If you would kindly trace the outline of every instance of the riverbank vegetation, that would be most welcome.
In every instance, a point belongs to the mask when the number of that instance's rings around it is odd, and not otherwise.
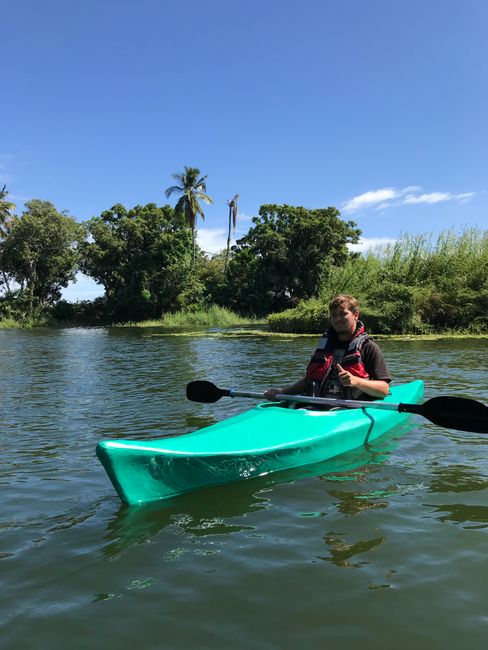
[[[171,330],[191,327],[200,328],[223,328],[265,325],[265,320],[241,316],[230,310],[216,305],[212,305],[208,309],[204,309],[192,311],[180,311],[166,314],[160,319],[137,322],[119,323],[113,325],[117,327],[140,327],[147,328],[156,327]]]
[[[359,298],[361,305],[361,316],[373,332],[387,334],[395,333],[468,332],[488,332],[488,231],[466,229],[459,233],[450,230],[444,232],[434,241],[427,235],[413,236],[405,235],[392,245],[361,255],[351,255],[342,266],[329,267],[323,277],[319,298],[301,303],[296,307],[268,317],[269,328],[278,331],[301,331],[320,332],[326,325],[326,305],[330,296],[340,292],[351,293]]]
[[[488,231],[473,229],[443,232],[436,240],[428,235],[404,235],[392,245],[362,254],[350,252],[350,245],[358,242],[361,232],[354,221],[343,221],[337,208],[310,209],[294,206],[269,204],[261,206],[246,235],[218,254],[206,255],[195,242],[196,217],[204,218],[201,202],[213,201],[206,191],[206,179],[197,168],[185,168],[184,174],[175,174],[178,185],[167,188],[166,195],[178,194],[177,206],[149,204],[127,208],[120,203],[81,223],[49,202],[36,199],[26,203],[23,213],[17,216],[4,186],[0,194],[0,326],[124,325],[167,328],[194,327],[230,327],[264,323],[271,332],[318,333],[327,327],[327,306],[331,296],[342,291],[359,297],[362,315],[370,331],[379,334],[479,333],[488,331]],[[104,297],[71,303],[61,300],[61,291],[81,271],[105,287]],[[228,203],[228,240],[237,215],[237,193]]]

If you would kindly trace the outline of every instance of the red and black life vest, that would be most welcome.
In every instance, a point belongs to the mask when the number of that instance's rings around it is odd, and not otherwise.
[[[333,363],[333,352],[338,343],[336,332],[331,327],[321,338],[315,351],[308,365],[306,373],[306,377],[312,381],[314,386],[314,394],[320,394],[320,388],[324,386],[325,382],[331,371]],[[353,337],[347,347],[340,365],[353,375],[365,379],[369,379],[369,375],[366,371],[361,354],[361,349],[364,344],[369,338],[368,334],[366,333],[362,322],[358,321],[356,330]],[[341,386],[341,391],[344,396],[352,391],[345,391]],[[346,396],[356,398],[355,392],[360,393],[357,389],[353,394]]]

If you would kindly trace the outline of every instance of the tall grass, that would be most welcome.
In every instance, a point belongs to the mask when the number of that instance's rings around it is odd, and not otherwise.
[[[152,320],[135,323],[127,323],[119,326],[128,327],[161,327],[169,329],[174,329],[190,327],[202,328],[215,327],[230,327],[244,325],[254,325],[260,323],[255,319],[243,317],[225,308],[215,305],[211,305],[208,309],[196,310],[182,310],[177,312],[165,314],[160,320]]]
[[[429,284],[434,285],[439,290],[453,291],[459,287],[471,287],[478,290],[486,287],[488,280],[488,232],[473,228],[464,230],[460,233],[450,230],[442,232],[434,243],[430,235],[403,235],[393,244],[373,249],[365,255],[349,259],[343,267],[330,268],[325,274],[320,293],[321,297],[340,292],[359,294],[367,293],[372,286],[384,281],[411,286],[424,287]]]
[[[43,317],[28,319],[17,320],[10,317],[0,318],[0,329],[30,328],[39,327],[44,327],[48,325],[48,318]]]
[[[478,332],[488,331],[488,231],[472,228],[460,231],[446,230],[434,241],[430,235],[403,235],[396,243],[348,259],[344,266],[325,269],[319,296],[320,309],[315,301],[308,308],[303,304],[296,309],[270,316],[268,322],[272,329],[285,328],[289,331],[317,331],[316,324],[320,319],[320,312],[328,313],[326,307],[331,296],[337,293],[349,293],[359,298],[364,317],[378,333],[426,333],[434,331],[459,330]]]
[[[17,321],[12,318],[3,318],[5,319],[0,319],[0,329],[8,329],[21,327],[22,325]]]

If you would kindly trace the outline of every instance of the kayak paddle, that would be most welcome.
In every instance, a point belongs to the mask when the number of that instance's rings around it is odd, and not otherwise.
[[[402,403],[396,404],[377,401],[372,402],[368,401],[321,398],[296,395],[277,394],[274,400],[320,405],[341,406],[349,408],[362,408],[386,410],[391,410],[419,415],[442,427],[478,433],[488,433],[488,407],[478,401],[470,399],[450,396],[441,396],[432,398],[420,405],[416,404]],[[213,403],[224,397],[246,397],[260,399],[265,399],[264,394],[256,392],[239,391],[232,389],[221,389],[208,381],[191,381],[186,388],[187,398],[192,401],[206,403]]]

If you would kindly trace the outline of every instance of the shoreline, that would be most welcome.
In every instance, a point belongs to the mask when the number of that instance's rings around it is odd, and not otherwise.
[[[103,324],[88,325],[71,323],[51,325],[31,325],[23,326],[13,322],[4,323],[0,322],[0,331],[17,329],[26,330],[32,329],[41,330],[71,329],[76,328],[87,329],[102,328],[119,330],[136,329],[145,330],[153,336],[186,336],[239,337],[251,336],[256,337],[299,338],[317,338],[321,333],[307,333],[277,332],[264,329],[250,328],[257,323],[251,323],[251,327],[245,328],[250,322],[244,320],[242,324],[231,325],[222,327],[208,326],[203,325],[195,329],[195,325],[181,326],[170,326],[159,324],[153,321],[147,322],[109,325]],[[476,339],[488,339],[488,333],[452,332],[437,332],[439,333],[419,334],[412,333],[406,334],[377,334],[371,333],[371,337],[376,340],[421,341]]]

